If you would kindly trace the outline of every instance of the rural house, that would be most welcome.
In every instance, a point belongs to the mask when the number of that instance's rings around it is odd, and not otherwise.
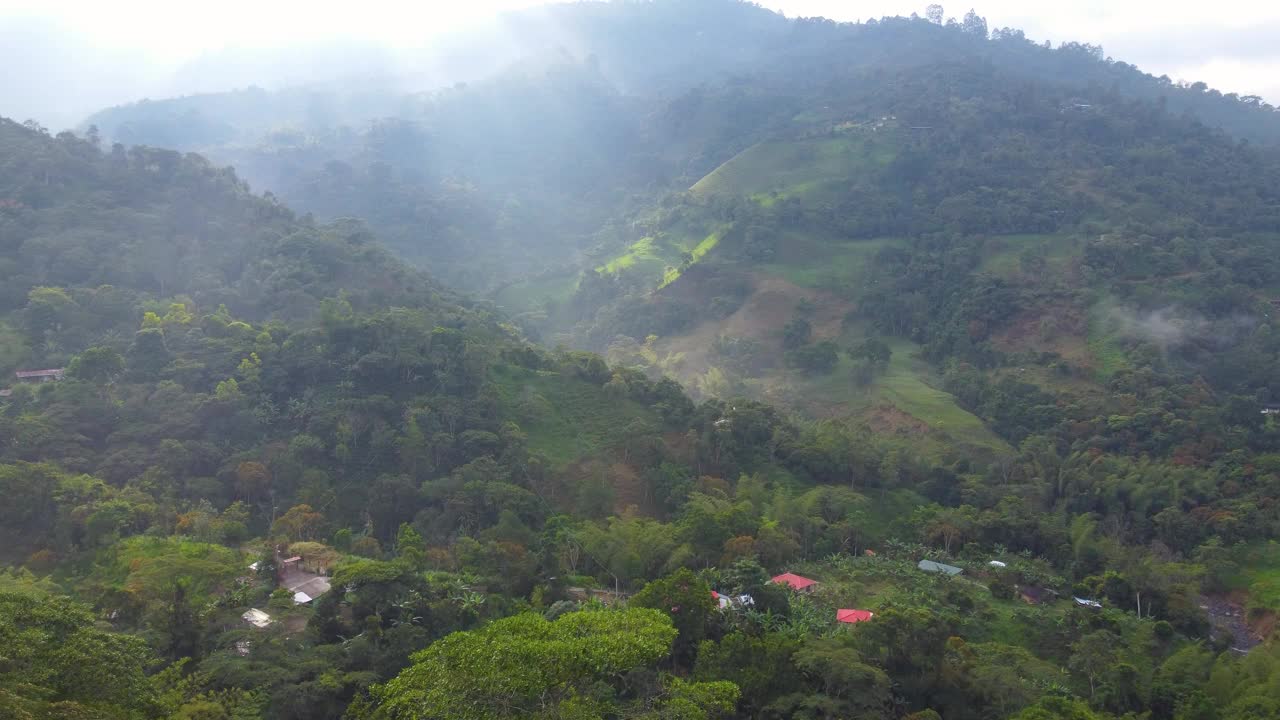
[[[837,622],[850,624],[868,621],[875,615],[871,611],[856,609],[838,609],[836,612],[836,618]]]
[[[770,579],[772,583],[783,584],[798,592],[812,592],[818,583],[814,580],[790,573],[784,573]]]
[[[953,576],[961,574],[964,571],[958,567],[928,560],[921,560],[918,564],[917,568],[925,572],[936,573],[945,573],[946,575]]]
[[[754,598],[747,594],[736,596],[724,595],[712,589],[711,593],[718,606],[722,610],[736,606],[743,607],[754,607]]]
[[[46,382],[57,381],[63,379],[66,371],[62,368],[55,369],[25,370],[15,372],[15,376],[20,380],[27,382],[41,383]]]
[[[293,599],[296,604],[302,604],[307,603],[330,590],[330,583],[327,577],[323,574],[311,571],[302,566],[302,558],[298,556],[280,559],[277,552],[277,570],[279,585],[293,593]]]

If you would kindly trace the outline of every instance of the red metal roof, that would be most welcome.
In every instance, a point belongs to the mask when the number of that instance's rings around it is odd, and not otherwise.
[[[817,581],[790,573],[785,573],[772,578],[771,582],[776,583],[785,584],[796,590],[802,590],[816,584]]]
[[[836,618],[838,622],[847,623],[854,623],[868,621],[874,616],[871,611],[856,609],[838,609],[836,612]]]

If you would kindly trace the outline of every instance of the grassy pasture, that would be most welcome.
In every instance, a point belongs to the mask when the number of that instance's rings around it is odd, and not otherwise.
[[[516,422],[527,435],[530,447],[544,454],[557,466],[564,466],[580,458],[591,456],[617,445],[633,433],[632,423],[638,421],[657,427],[658,421],[648,409],[630,400],[611,397],[600,387],[586,381],[554,372],[540,372],[505,366],[494,369],[493,378],[506,419]]]
[[[887,165],[895,157],[891,146],[864,135],[829,138],[762,142],[743,151],[694,184],[691,189],[694,193],[748,196],[766,205],[790,197],[808,198],[822,195],[825,190],[847,183],[849,178]]]

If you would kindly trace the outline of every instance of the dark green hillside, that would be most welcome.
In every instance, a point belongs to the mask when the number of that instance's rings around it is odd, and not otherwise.
[[[8,341],[0,361],[0,371],[11,372],[17,364],[64,365],[73,353],[106,338],[126,342],[141,321],[140,307],[164,316],[174,300],[212,311],[223,305],[232,315],[253,321],[306,319],[316,316],[322,300],[343,291],[356,308],[439,305],[445,301],[435,283],[391,257],[358,222],[321,225],[297,216],[272,198],[253,195],[231,170],[213,166],[201,157],[165,150],[118,146],[103,150],[95,141],[66,134],[53,138],[0,119],[0,316]]]

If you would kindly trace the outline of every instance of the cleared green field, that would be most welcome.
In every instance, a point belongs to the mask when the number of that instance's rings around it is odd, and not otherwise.
[[[1280,543],[1273,541],[1266,543],[1259,543],[1249,547],[1239,559],[1242,567],[1230,583],[1232,589],[1243,590],[1248,593],[1248,605],[1250,609],[1276,611],[1280,611]]]
[[[900,409],[960,442],[986,448],[998,452],[1008,452],[1012,450],[1005,442],[988,429],[978,417],[956,405],[955,397],[933,385],[938,382],[927,363],[915,356],[920,347],[907,341],[896,339],[888,342],[893,352],[887,371],[875,381],[873,387],[878,395]]]
[[[901,247],[906,245],[906,240],[894,238],[882,238],[863,240],[853,240],[788,231],[779,239],[775,261],[757,266],[760,272],[781,277],[794,284],[802,287],[833,290],[863,281],[865,271],[877,252],[887,247]]]
[[[494,300],[501,307],[513,313],[525,312],[541,308],[544,302],[548,300],[558,304],[566,302],[573,296],[578,284],[576,273],[568,272],[560,275],[522,281],[506,286],[495,295]]]
[[[886,339],[893,352],[886,372],[877,377],[868,388],[857,387],[851,379],[852,361],[843,355],[835,370],[827,375],[804,380],[798,388],[804,399],[816,404],[831,406],[845,405],[852,412],[864,411],[887,403],[928,426],[932,434],[945,435],[949,443],[934,443],[923,438],[918,450],[939,451],[949,445],[965,446],[983,453],[1002,454],[1012,452],[1012,447],[985,426],[981,419],[960,407],[953,396],[938,387],[940,382],[927,363],[915,356],[920,347],[903,339]]]
[[[730,227],[725,225],[705,233],[697,228],[678,227],[658,238],[645,237],[630,246],[625,253],[596,268],[597,272],[611,274],[625,271],[639,273],[656,281],[659,288],[664,287],[680,277],[680,268],[687,254],[695,264],[700,261],[717,246]]]
[[[492,378],[497,388],[505,419],[516,422],[527,435],[530,448],[544,454],[558,466],[564,466],[580,458],[593,455],[617,445],[636,432],[636,421],[656,429],[660,424],[648,409],[630,400],[610,396],[600,387],[580,379],[553,372],[538,372],[505,366],[494,369]]]
[[[1111,301],[1103,299],[1093,305],[1090,310],[1088,324],[1088,348],[1096,364],[1098,378],[1105,381],[1128,365],[1123,348],[1118,340],[1119,324],[1113,313],[1114,306]]]
[[[656,265],[659,270],[666,264],[664,257],[671,254],[666,243],[660,243],[652,237],[645,237],[630,246],[625,253],[615,258],[604,265],[597,268],[598,272],[609,274],[632,268],[649,269]]]
[[[1017,234],[1000,236],[990,239],[987,243],[986,253],[977,271],[1008,278],[1015,276],[1022,270],[1021,257],[1024,252],[1031,251],[1040,255],[1045,260],[1045,271],[1051,273],[1062,270],[1073,258],[1078,257],[1081,250],[1079,239],[1064,235],[1050,234]]]
[[[713,232],[696,245],[689,253],[694,264],[698,262],[718,244],[726,231],[724,228]],[[665,287],[679,278],[681,274],[680,268],[668,268],[659,287]]]
[[[887,165],[895,155],[890,145],[873,141],[869,136],[861,136],[764,142],[749,148],[728,161],[693,185],[691,189],[694,193],[748,196],[767,205],[782,198],[816,195],[833,185],[846,183],[848,178]]]

